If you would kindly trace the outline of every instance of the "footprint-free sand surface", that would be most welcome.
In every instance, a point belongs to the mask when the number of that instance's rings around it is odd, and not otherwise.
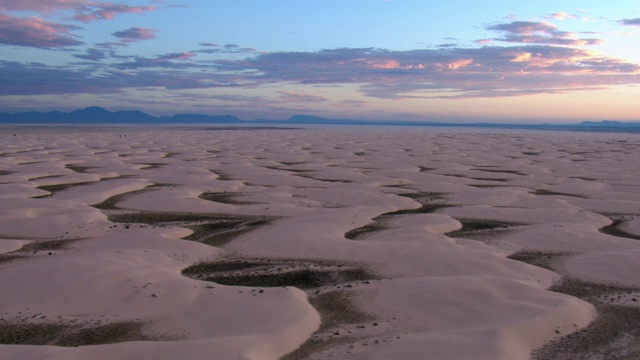
[[[637,134],[478,129],[327,127],[296,129],[232,129],[133,127],[11,127],[0,127],[0,359],[509,359],[638,359],[640,352],[640,139]]]

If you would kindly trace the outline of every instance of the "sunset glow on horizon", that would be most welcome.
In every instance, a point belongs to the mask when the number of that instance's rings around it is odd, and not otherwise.
[[[625,2],[582,1],[578,2],[444,1],[392,0],[315,1],[273,0],[135,0],[0,0],[0,112],[70,110],[96,105],[112,110],[138,109],[153,115],[172,115],[177,113],[230,114],[246,119],[266,118],[285,119],[297,113],[332,118],[461,122],[478,121],[525,123],[561,123],[604,119],[626,121],[640,120],[640,6]]]

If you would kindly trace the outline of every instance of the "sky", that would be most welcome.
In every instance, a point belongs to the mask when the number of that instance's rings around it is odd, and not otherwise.
[[[246,120],[259,118],[282,119],[301,114],[333,118],[461,122],[566,123],[588,120],[640,120],[640,3],[632,1],[512,0],[132,0],[0,0],[0,112],[70,110],[98,105],[112,111],[138,109],[157,116],[181,113],[230,114]]]

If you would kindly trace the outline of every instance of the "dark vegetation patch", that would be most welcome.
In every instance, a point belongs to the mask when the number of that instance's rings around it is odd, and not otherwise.
[[[222,261],[209,263],[205,262],[193,265],[184,269],[181,274],[200,280],[215,282],[222,285],[256,287],[284,287],[291,286],[306,290],[358,281],[366,281],[379,278],[376,274],[367,268],[360,265],[327,261],[287,259],[250,259],[252,260]]]
[[[296,173],[308,173],[316,171],[314,170],[306,169],[288,168],[276,166],[263,166],[264,168],[273,170],[282,171],[286,171]]]
[[[368,322],[375,319],[372,315],[364,312],[354,304],[348,291],[341,291],[335,290],[315,295],[309,298],[309,302],[321,315],[321,324],[320,331],[336,327],[343,324],[352,324]]]
[[[469,177],[469,179],[481,181],[488,181],[503,182],[507,182],[511,180],[510,178],[487,178],[473,177]]]
[[[606,354],[606,359],[627,360],[636,360],[640,358],[640,320],[640,308],[636,308],[616,305],[596,305],[598,312],[598,318],[588,327],[576,333],[571,334],[544,347],[534,354],[533,359],[559,359],[593,358],[602,354]],[[564,356],[558,356],[555,352],[561,352]]]
[[[320,314],[321,318],[321,324],[320,329],[313,334],[310,338],[297,349],[281,358],[280,360],[299,360],[308,359],[310,355],[335,346],[351,343],[358,340],[357,335],[343,336],[336,337],[336,334],[340,335],[340,331],[336,331],[342,324],[355,324],[368,322],[376,319],[371,315],[363,312],[353,303],[348,292],[338,291],[332,291],[309,297],[309,301]]]
[[[629,294],[639,291],[639,289],[634,287],[603,283],[593,282],[564,277],[562,281],[549,288],[549,290],[577,297],[590,302],[595,303],[599,301],[596,299],[608,294],[628,293]]]
[[[290,286],[302,289],[312,289],[324,286],[336,285],[347,282],[370,279],[371,277],[365,270],[359,269],[342,269],[338,270],[326,269],[314,269],[310,268],[294,269],[280,272],[262,268],[263,269],[253,269],[253,272],[246,274],[213,274],[199,278],[200,280],[211,281],[223,285],[255,287],[283,287]]]
[[[367,234],[384,230],[388,228],[388,227],[384,225],[383,221],[378,221],[381,219],[377,218],[373,222],[364,226],[347,231],[344,235],[345,238],[352,240],[357,240],[361,238]]]
[[[231,220],[236,218],[230,216],[198,213],[185,213],[163,212],[135,212],[137,213],[114,214],[108,216],[108,220],[113,222],[128,223],[139,223],[151,225],[166,223],[189,222],[197,221],[220,220]]]
[[[519,171],[502,169],[484,168],[473,168],[472,170],[485,172],[494,173],[502,173],[518,175],[522,176],[526,175],[526,174]]]
[[[219,170],[213,170],[209,169],[209,171],[216,175],[218,179],[219,180],[224,181],[239,180],[230,174],[226,172]]]
[[[576,177],[571,177],[569,178],[579,179],[585,181],[597,182],[601,180],[594,178],[586,177],[574,176]]]
[[[561,282],[553,286],[549,290],[575,296],[592,303],[596,308],[598,316],[588,327],[555,340],[534,352],[532,356],[532,360],[556,359],[560,360],[598,358],[632,360],[640,358],[640,308],[635,306],[614,305],[597,300],[604,296],[616,296],[616,294],[638,292],[636,288],[590,282],[574,279],[564,278]]]
[[[100,203],[91,205],[91,206],[100,210],[119,210],[118,204],[123,201],[127,198],[140,194],[148,192],[164,186],[168,186],[168,184],[155,184],[142,189],[128,192],[112,196]]]
[[[130,224],[145,224],[155,226],[176,226],[185,227],[190,229],[194,232],[183,239],[204,243],[208,245],[220,247],[226,245],[235,238],[240,235],[248,233],[268,224],[275,219],[261,216],[248,216],[217,214],[187,213],[153,212],[138,212],[134,213],[112,214],[108,216],[108,221]]]
[[[603,283],[593,282],[564,277],[561,281],[553,285],[548,290],[580,298],[593,304],[597,310],[598,316],[590,325],[583,329],[560,337],[532,353],[531,360],[544,360],[551,359],[558,360],[591,359],[600,358],[630,360],[639,359],[640,353],[640,308],[632,306],[626,306],[608,303],[602,300],[620,298],[622,294],[633,294],[638,292],[639,288]],[[545,268],[554,271],[555,262],[560,258],[572,255],[567,253],[532,251],[522,251],[511,255],[507,258],[509,258]],[[557,328],[556,333],[561,334]]]
[[[236,205],[247,204],[253,204],[250,202],[242,201],[237,199],[238,196],[244,195],[240,193],[233,193],[224,191],[226,192],[205,192],[199,195],[198,198],[205,200],[221,203],[228,204]]]
[[[566,152],[572,155],[587,155],[600,154],[600,152],[594,151],[568,151]]]
[[[164,152],[163,158],[171,158],[181,154],[182,153],[172,152],[166,152],[165,154]]]
[[[85,182],[80,182],[60,184],[50,185],[46,185],[38,186],[37,189],[43,190],[51,193],[47,195],[38,196],[38,198],[47,197],[51,196],[57,192],[70,188],[78,186],[88,185],[90,184],[94,184],[99,181],[87,181]]]
[[[9,253],[2,253],[4,254],[0,254],[0,264],[10,263],[16,260],[27,258],[26,256],[22,255],[15,254]]]
[[[462,174],[451,174],[448,173],[444,174],[438,174],[444,176],[457,177],[455,178],[469,179],[468,175]]]
[[[331,273],[315,271],[306,269],[294,270],[283,273],[271,274],[228,275],[216,275],[205,277],[203,280],[215,282],[219,284],[226,285],[254,287],[280,287],[291,286],[303,289],[308,289],[322,286],[327,284],[334,278]]]
[[[96,167],[83,166],[71,164],[67,164],[64,166],[68,169],[73,171],[77,173],[91,173],[87,170],[93,169]]]
[[[140,322],[116,322],[95,327],[85,328],[69,333],[56,342],[55,345],[59,346],[72,347],[91,345],[107,344],[131,341],[145,341],[154,340],[151,337],[144,335],[142,331],[145,324]]]
[[[334,183],[353,183],[353,181],[352,180],[340,179],[331,179],[314,177],[306,174],[300,173],[298,173],[293,175],[318,181]]]
[[[456,219],[462,223],[462,228],[451,232],[445,233],[446,236],[453,238],[463,238],[483,240],[489,237],[493,238],[511,231],[516,227],[522,226],[526,224],[499,221],[489,220],[465,219]]]
[[[188,226],[193,232],[192,234],[183,239],[200,242],[212,246],[221,247],[226,245],[239,236],[246,234],[270,223],[274,219],[266,218],[261,218],[256,220],[250,219],[235,220],[218,222],[209,222],[204,224],[200,224]]]
[[[584,195],[567,193],[553,191],[549,190],[541,189],[537,189],[531,194],[537,195],[548,196],[552,195],[561,196],[565,196],[581,198],[582,198],[586,199],[590,197]]]
[[[57,178],[66,176],[64,175],[45,175],[43,176],[39,176],[27,179],[29,180],[27,181],[32,181],[37,180],[44,179]]]
[[[76,325],[53,323],[27,323],[23,322],[17,323],[10,322],[5,319],[0,319],[0,343],[15,345],[51,345],[67,347],[107,344],[131,341],[140,341],[161,340],[144,334],[142,330],[145,324],[141,322],[131,321],[109,323],[102,325],[87,327]]]
[[[514,260],[523,262],[532,265],[540,267],[553,271],[555,271],[554,264],[558,258],[567,256],[571,254],[566,252],[548,252],[528,250],[523,250],[507,256],[507,258]]]
[[[620,220],[616,219],[618,220],[613,220],[613,223],[607,226],[603,227],[599,229],[600,232],[605,234],[614,236],[638,240],[640,240],[640,235],[633,234],[628,232],[623,229],[623,227],[629,220]]]
[[[166,163],[154,163],[148,162],[150,163],[136,163],[136,165],[141,165],[145,166],[140,169],[143,170],[157,169],[167,165]]]
[[[0,319],[0,344],[23,345],[52,345],[59,339],[62,334],[70,330],[72,327],[68,325],[57,324],[53,323],[32,324],[26,323],[11,323],[4,319]]]
[[[497,184],[465,184],[468,186],[472,186],[472,187],[488,189],[503,187],[514,187],[513,185]]]
[[[22,246],[17,252],[26,252],[49,251],[62,250],[67,248],[68,245],[84,239],[60,239],[58,240],[35,240],[29,243]]]
[[[129,175],[122,175],[120,176],[112,177],[99,179],[99,180],[80,182],[69,183],[50,185],[46,185],[38,186],[37,189],[48,191],[51,194],[37,196],[33,198],[44,198],[49,197],[53,195],[58,192],[74,187],[78,187],[88,185],[96,184],[102,182],[119,179],[124,179],[134,177]],[[39,179],[55,177],[60,177],[64,175],[54,175],[52,176],[47,176],[36,178]],[[29,180],[35,180],[35,178]]]
[[[354,293],[351,283],[368,284],[373,280],[381,278],[365,265],[353,263],[330,261],[295,259],[240,259],[198,263],[182,270],[183,275],[200,280],[209,281],[225,285],[259,287],[283,287],[292,286],[307,290],[310,304],[321,314],[321,327],[308,340],[297,349],[281,358],[281,360],[293,360],[306,359],[312,354],[334,346],[351,343],[359,339],[357,334],[348,335],[340,332],[344,324],[360,324],[375,320],[372,315],[364,312],[353,302],[352,297]]]
[[[242,270],[254,269],[262,267],[268,267],[273,265],[272,262],[265,260],[239,260],[237,261],[204,262],[202,262],[188,267],[182,270],[182,274],[188,276],[194,276],[205,273],[211,273],[230,272]]]
[[[420,192],[416,193],[397,194],[400,196],[407,197],[412,199],[421,204],[421,207],[414,209],[408,209],[391,212],[384,214],[384,216],[390,216],[410,214],[417,214],[432,213],[439,209],[444,208],[457,206],[458,205],[446,203],[446,193],[430,192]]]
[[[398,216],[410,214],[420,214],[431,213],[441,208],[449,207],[454,205],[444,203],[446,200],[444,193],[434,193],[423,192],[419,193],[396,194],[400,196],[408,197],[420,203],[421,207],[414,209],[405,209],[386,213],[374,218],[372,222],[364,226],[347,231],[344,235],[345,238],[352,240],[360,240],[368,234],[388,229],[389,228],[385,223],[385,219],[395,216]],[[395,185],[391,187],[400,187]]]
[[[354,336],[346,337],[324,337],[316,335],[312,335],[312,337],[305,342],[299,348],[288,354],[280,358],[280,360],[304,360],[309,359],[312,354],[317,353],[326,349],[357,341],[359,339]]]

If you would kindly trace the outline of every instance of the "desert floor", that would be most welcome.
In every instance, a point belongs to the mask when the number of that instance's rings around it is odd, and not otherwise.
[[[632,134],[526,131],[487,129],[324,127],[300,129],[249,128],[245,129],[146,127],[5,127],[0,128],[0,359],[520,359],[638,359],[640,350],[640,135]]]

